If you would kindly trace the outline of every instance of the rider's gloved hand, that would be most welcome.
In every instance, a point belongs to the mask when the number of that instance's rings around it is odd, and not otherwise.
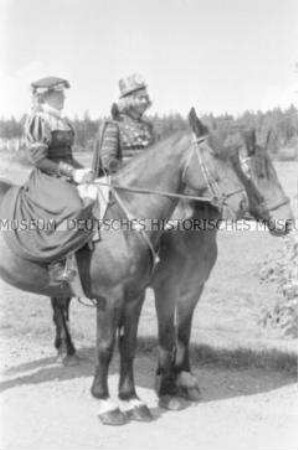
[[[89,169],[77,169],[73,171],[73,180],[78,184],[87,183],[91,183],[89,182],[93,181],[94,176],[93,172]]]
[[[81,184],[77,186],[77,190],[81,199],[83,200],[83,202],[86,206],[93,203],[97,200],[98,196],[98,187],[93,184],[88,184],[84,183],[86,184]]]
[[[48,146],[47,144],[40,142],[34,142],[36,143],[32,143],[27,147],[27,151],[30,161],[34,164],[38,162],[47,156]]]

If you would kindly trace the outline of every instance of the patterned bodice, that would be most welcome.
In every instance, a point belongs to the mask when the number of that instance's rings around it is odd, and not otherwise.
[[[99,132],[99,141],[100,145],[98,151],[100,156],[101,166],[106,172],[111,173],[111,166],[118,162],[125,164],[132,158],[140,154],[141,153],[154,142],[154,137],[151,124],[143,120],[135,120],[124,114],[120,116],[119,120],[112,120],[106,121],[103,125],[102,131]],[[95,171],[97,171],[97,164],[94,162]]]
[[[120,144],[121,148],[125,156],[126,150],[136,148],[145,148],[153,143],[153,138],[152,129],[151,125],[147,122],[143,120],[138,121],[133,119],[126,115],[123,115],[118,123],[119,128],[120,132]]]

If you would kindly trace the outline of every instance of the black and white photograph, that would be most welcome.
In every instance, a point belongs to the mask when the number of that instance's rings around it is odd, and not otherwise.
[[[297,388],[298,316],[298,5],[297,0],[207,0],[0,0],[0,450],[297,450],[298,392]]]

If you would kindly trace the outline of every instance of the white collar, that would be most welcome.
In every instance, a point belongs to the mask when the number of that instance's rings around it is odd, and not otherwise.
[[[51,115],[57,118],[62,118],[62,111],[55,108],[47,104],[43,104],[42,106],[42,110],[50,115]]]

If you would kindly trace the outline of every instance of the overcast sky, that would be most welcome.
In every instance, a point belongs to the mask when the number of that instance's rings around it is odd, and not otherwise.
[[[298,61],[298,0],[94,0],[0,0],[1,12],[0,37],[3,44],[0,53],[1,62],[0,79],[0,115],[20,115],[28,110],[30,103],[30,82],[43,76],[52,75],[67,77],[73,86],[68,93],[66,113],[82,115],[88,109],[93,117],[109,113],[110,104],[118,97],[118,79],[132,72],[139,72],[146,78],[154,104],[152,112],[178,111],[185,114],[193,104],[199,112],[231,112],[237,114],[246,109],[267,109],[279,105],[284,107],[292,102],[297,104],[298,70],[295,65]]]

